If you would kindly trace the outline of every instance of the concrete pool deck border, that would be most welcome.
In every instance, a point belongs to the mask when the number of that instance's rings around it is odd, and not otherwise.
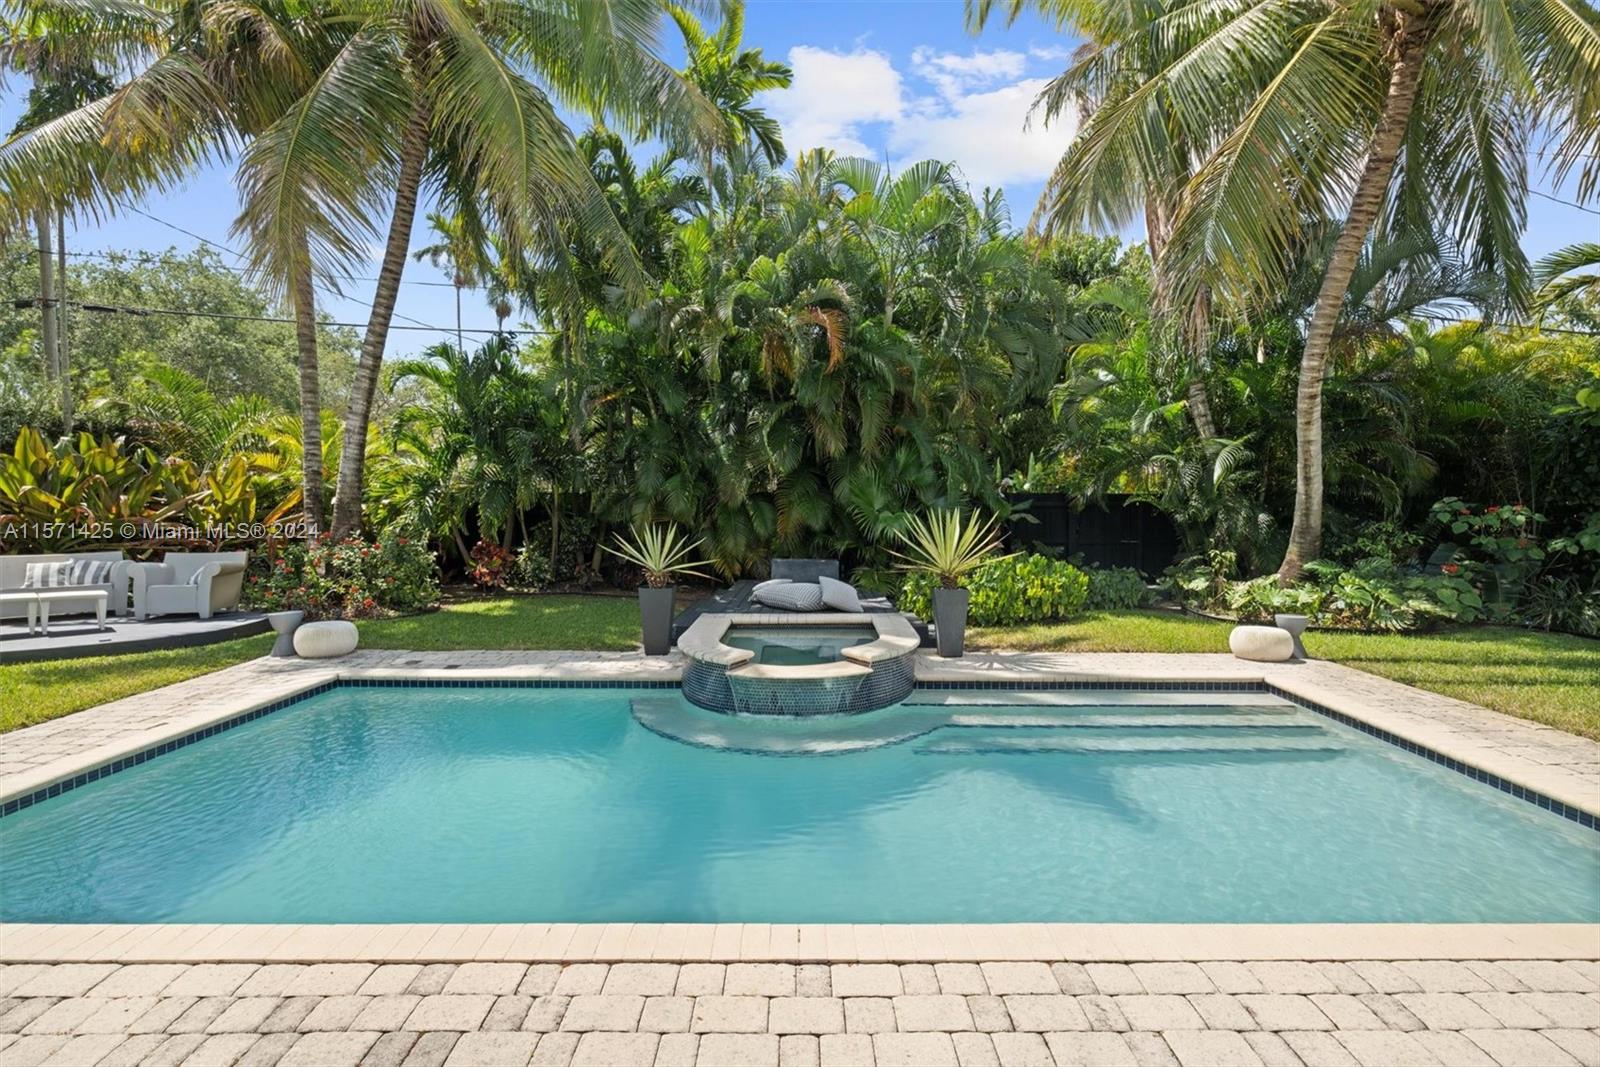
[[[1101,961],[1439,959],[1600,959],[1600,924],[1176,924],[808,925],[756,924],[168,925],[0,924],[0,961],[281,962],[503,960],[567,962],[687,961],[883,962],[1014,960]],[[995,653],[951,661],[921,652],[916,662],[918,684],[985,683],[989,685],[1183,683],[1266,684],[1592,814],[1600,814],[1600,744],[1324,661],[1281,664],[1246,663],[1223,654]],[[682,670],[681,656],[649,658],[629,653],[435,652],[363,651],[338,661],[256,660],[7,734],[0,759],[0,802],[122,758],[336,682],[378,681],[628,684],[676,682]]]

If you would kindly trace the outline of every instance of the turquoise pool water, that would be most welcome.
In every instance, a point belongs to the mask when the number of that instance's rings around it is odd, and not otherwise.
[[[877,636],[872,626],[836,627],[792,626],[786,627],[758,627],[738,626],[729,628],[722,641],[730,646],[755,652],[757,663],[779,665],[805,665],[836,662],[843,649],[872,642]]]
[[[750,723],[691,708],[674,691],[350,688],[332,691],[0,820],[0,918],[9,921],[156,922],[780,921],[784,922],[1099,921],[1268,922],[1325,921],[1592,921],[1600,919],[1600,835],[1316,715],[1258,694],[915,692],[909,704],[829,723]],[[633,718],[634,700],[655,725],[695,742],[669,739]],[[732,750],[764,745],[785,755]]]

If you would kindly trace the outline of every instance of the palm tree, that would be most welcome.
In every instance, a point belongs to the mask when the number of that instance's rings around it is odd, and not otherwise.
[[[6,215],[67,198],[88,211],[112,209],[124,199],[169,187],[200,163],[244,139],[238,179],[245,204],[237,224],[254,269],[294,295],[298,318],[308,315],[311,277],[335,284],[367,261],[368,241],[380,236],[380,215],[389,213],[382,257],[346,419],[332,530],[346,535],[360,524],[366,433],[417,207],[425,191],[438,193],[442,206],[479,210],[516,255],[545,255],[568,222],[591,236],[624,285],[637,289],[643,279],[631,250],[595,186],[555,105],[612,117],[634,133],[657,131],[683,144],[720,123],[713,107],[653,54],[660,0],[529,0],[485,6],[442,0],[376,5],[355,0],[248,4],[206,0],[166,11],[119,3],[83,17],[89,31],[125,33],[129,54],[148,61],[121,89],[9,144],[0,156],[0,187],[7,189]],[[309,436],[316,407],[301,403]]]
[[[1092,22],[1138,33],[1156,51],[1148,77],[1089,117],[1058,169],[1051,209],[1064,221],[1126,216],[1142,185],[1128,178],[1159,172],[1175,140],[1207,148],[1181,193],[1169,249],[1180,299],[1213,280],[1238,300],[1270,294],[1290,274],[1304,224],[1332,213],[1342,219],[1306,330],[1297,397],[1297,475],[1293,526],[1279,578],[1291,582],[1321,550],[1323,499],[1322,399],[1333,335],[1364,246],[1375,227],[1396,235],[1414,231],[1445,232],[1472,255],[1472,266],[1502,271],[1516,303],[1527,298],[1527,268],[1517,243],[1525,212],[1527,150],[1537,132],[1550,134],[1550,169],[1558,180],[1576,170],[1579,199],[1592,199],[1600,180],[1600,18],[1582,0],[1539,0],[1511,7],[1486,0],[1225,5],[1176,0],[1136,32],[1131,19],[1095,18]],[[1064,0],[1007,0],[1010,8],[1039,6],[1074,24],[1101,6]]]
[[[1534,297],[1534,307],[1542,313],[1547,312],[1555,304],[1570,297],[1587,298],[1600,297],[1600,273],[1576,273],[1590,267],[1600,267],[1600,242],[1580,242],[1557,250],[1542,259],[1535,265],[1534,280],[1539,287]]]
[[[336,53],[341,34],[323,7],[270,0],[202,3],[169,8],[136,4],[36,5],[12,23],[5,58],[12,63],[83,63],[85,54],[106,66],[135,71],[119,84],[107,84],[58,115],[0,146],[0,221],[34,212],[82,213],[96,218],[149,194],[175,187],[198,165],[220,158],[273,123]],[[310,455],[322,452],[315,297],[309,254],[302,238],[278,269],[261,274],[268,288],[287,296],[294,314],[299,370],[302,446]],[[302,492],[308,529],[314,532],[322,517],[323,487],[321,470],[313,465],[305,471]]]
[[[793,71],[786,65],[765,60],[760,49],[741,49],[744,21],[744,0],[732,0],[722,6],[723,22],[716,34],[708,34],[692,12],[673,2],[667,7],[682,36],[688,61],[683,75],[717,106],[731,131],[730,144],[752,141],[773,167],[782,163],[786,156],[780,123],[752,102],[759,92],[785,88],[793,82]]]
[[[461,300],[463,288],[477,288],[490,269],[479,242],[469,230],[468,220],[462,215],[447,216],[439,212],[430,212],[427,218],[430,228],[439,240],[413,252],[413,260],[426,260],[436,267],[449,269],[455,293],[457,348],[464,351]]]
[[[427,185],[450,207],[476,211],[501,235],[511,259],[566,255],[559,243],[570,226],[594,241],[623,286],[637,290],[644,281],[634,254],[594,183],[553,101],[595,115],[608,114],[633,132],[659,131],[683,143],[716,125],[715,109],[653,54],[659,0],[535,0],[485,7],[444,0],[396,6],[350,3],[346,6],[345,44],[314,85],[248,147],[240,171],[246,206],[241,222],[262,262],[285,262],[307,235],[315,262],[330,275],[363,257],[365,240],[378,234],[376,215],[387,204],[390,214],[371,310],[346,419],[332,531],[343,536],[360,525],[366,433],[417,206]]]

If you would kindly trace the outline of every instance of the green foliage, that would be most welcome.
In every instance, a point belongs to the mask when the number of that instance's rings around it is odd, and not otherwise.
[[[1134,568],[1111,568],[1091,567],[1086,570],[1088,581],[1087,594],[1084,606],[1086,610],[1094,611],[1135,609],[1147,606],[1151,599],[1151,593],[1143,577]]]
[[[1083,610],[1090,590],[1090,577],[1070,563],[1037,554],[1007,556],[985,562],[966,577],[964,585],[970,592],[969,621],[976,626],[1011,625],[1068,619]],[[923,571],[910,574],[902,585],[897,606],[925,618],[932,617],[932,593],[938,582],[934,573]]]
[[[243,596],[247,604],[262,611],[303,610],[308,618],[369,618],[388,612],[414,612],[433,606],[439,598],[439,575],[437,561],[425,543],[393,532],[372,542],[351,538],[337,541],[324,537],[312,542],[274,542],[265,553],[253,554]]]
[[[86,433],[49,445],[37,431],[27,427],[19,433],[10,454],[0,455],[0,547],[9,552],[59,552],[86,546],[232,544],[251,538],[250,526],[257,521],[256,471],[246,457],[236,454],[204,468],[177,455],[161,459],[148,449],[127,452],[122,439],[97,439]],[[276,513],[261,519],[264,525],[282,516]]]
[[[549,558],[536,544],[526,544],[517,552],[511,571],[513,584],[521,588],[539,591],[551,585],[551,566]]]
[[[187,253],[68,256],[68,298],[106,310],[71,309],[66,319],[76,406],[82,411],[100,400],[114,406],[103,418],[116,420],[115,405],[139,379],[158,367],[170,367],[189,376],[222,403],[255,396],[276,410],[295,410],[297,403],[297,357],[292,325],[250,319],[282,317],[282,309],[227,264],[216,251],[203,247]],[[8,298],[0,307],[0,431],[13,410],[32,426],[60,425],[54,411],[60,388],[45,379],[38,338],[39,314],[35,309],[14,307]],[[354,368],[357,339],[352,329],[324,325],[317,330],[324,405],[342,409]],[[17,296],[38,295],[37,263],[18,242],[0,256],[0,290]],[[118,308],[158,308],[241,318],[121,313]]]
[[[1472,623],[1485,619],[1485,602],[1477,586],[1458,572],[1405,573],[1383,559],[1366,559],[1351,568],[1335,561],[1314,561],[1307,565],[1304,580],[1292,586],[1282,586],[1274,575],[1239,582],[1215,578],[1215,572],[1199,560],[1176,572],[1176,585],[1192,607],[1249,622],[1267,622],[1277,613],[1307,615],[1316,627],[1369,631],[1410,631],[1430,628],[1443,622]]]

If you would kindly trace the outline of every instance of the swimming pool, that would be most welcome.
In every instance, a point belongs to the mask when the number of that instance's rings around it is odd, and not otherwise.
[[[1559,922],[1600,920],[1600,834],[1265,693],[919,691],[886,712],[809,721],[757,722],[693,708],[673,690],[340,687],[0,819],[0,920],[99,922],[1388,922]],[[642,712],[675,725],[676,739],[641,725]]]

